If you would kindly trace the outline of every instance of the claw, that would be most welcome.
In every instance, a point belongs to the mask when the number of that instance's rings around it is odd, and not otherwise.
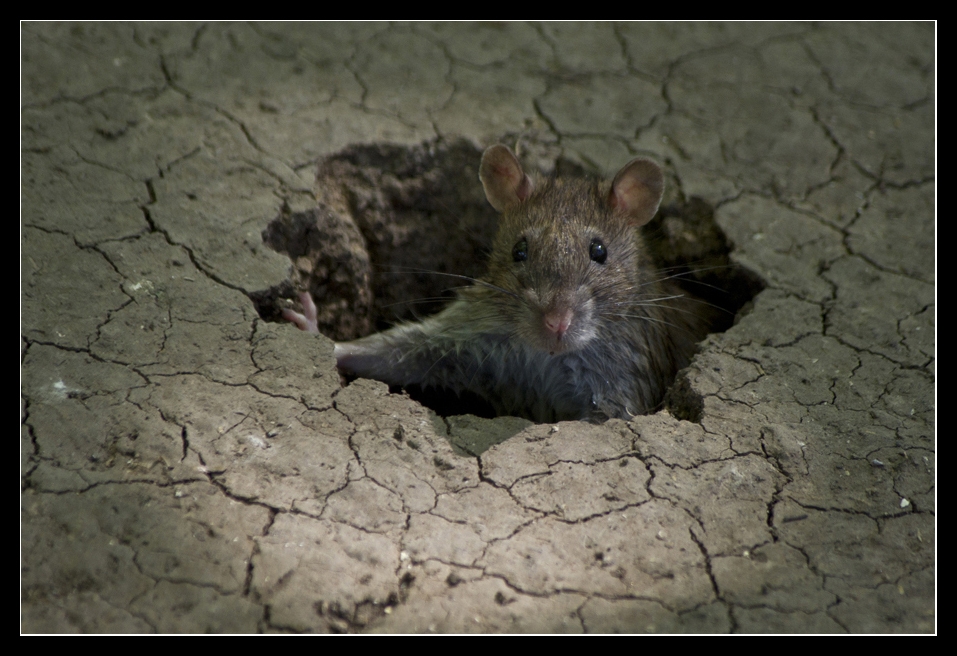
[[[303,308],[303,313],[301,314],[290,309],[284,309],[281,316],[286,320],[292,323],[298,328],[303,331],[316,334],[319,333],[317,319],[317,308],[311,296],[308,292],[301,292],[299,295],[299,300]]]

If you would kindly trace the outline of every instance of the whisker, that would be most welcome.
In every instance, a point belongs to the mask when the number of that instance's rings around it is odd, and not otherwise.
[[[408,305],[429,303],[433,303],[453,300],[447,297],[423,297],[404,301],[399,301],[387,304],[381,306],[381,308],[386,309]]]
[[[482,279],[464,275],[424,269],[418,269],[410,267],[404,267],[399,270],[393,271],[399,273],[414,273],[427,274],[448,277],[464,280],[475,285],[479,285],[499,292],[515,298],[520,298],[516,293]],[[464,289],[468,286],[464,286],[456,289]]]

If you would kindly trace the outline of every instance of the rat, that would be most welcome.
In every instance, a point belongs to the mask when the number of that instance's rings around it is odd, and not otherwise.
[[[488,201],[501,215],[486,274],[458,293],[458,298],[438,314],[353,341],[336,344],[334,353],[341,372],[401,386],[437,387],[460,394],[470,392],[488,401],[498,414],[522,416],[536,421],[628,419],[657,410],[676,372],[688,364],[698,341],[708,333],[707,309],[657,270],[638,230],[655,216],[664,192],[664,175],[654,161],[639,157],[627,163],[611,181],[528,175],[509,147],[494,144],[483,153],[479,174]],[[307,292],[301,295],[303,315],[286,309],[282,316],[304,330],[317,333],[315,304]]]

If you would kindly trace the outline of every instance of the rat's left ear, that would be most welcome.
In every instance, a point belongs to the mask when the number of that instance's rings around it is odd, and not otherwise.
[[[663,195],[664,187],[664,177],[660,167],[653,161],[643,158],[636,158],[624,166],[615,177],[609,195],[608,202],[614,210],[623,214],[636,227],[644,225],[651,220],[657,211]]]

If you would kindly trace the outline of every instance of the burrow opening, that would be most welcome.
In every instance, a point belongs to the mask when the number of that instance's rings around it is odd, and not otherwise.
[[[288,256],[292,263],[289,279],[274,287],[249,294],[262,319],[282,322],[282,308],[298,307],[297,290],[308,290],[317,304],[319,331],[335,341],[347,341],[433,314],[453,299],[457,288],[482,275],[499,216],[488,203],[477,175],[483,150],[467,139],[445,140],[439,139],[412,146],[385,144],[354,145],[321,160],[316,170],[316,207],[304,212],[285,211],[271,221],[262,234],[265,245]],[[759,276],[729,261],[730,244],[714,220],[713,207],[697,197],[685,198],[667,168],[665,197],[655,218],[641,230],[658,268],[673,276],[687,290],[720,310],[710,332],[722,332],[732,325],[737,315],[764,286]],[[520,157],[528,168],[561,175],[601,175],[561,156],[556,144],[523,141]],[[490,418],[495,414],[484,400],[440,391],[408,388],[408,393],[443,417],[466,413]],[[673,415],[697,421],[701,400],[674,385],[666,400]]]

